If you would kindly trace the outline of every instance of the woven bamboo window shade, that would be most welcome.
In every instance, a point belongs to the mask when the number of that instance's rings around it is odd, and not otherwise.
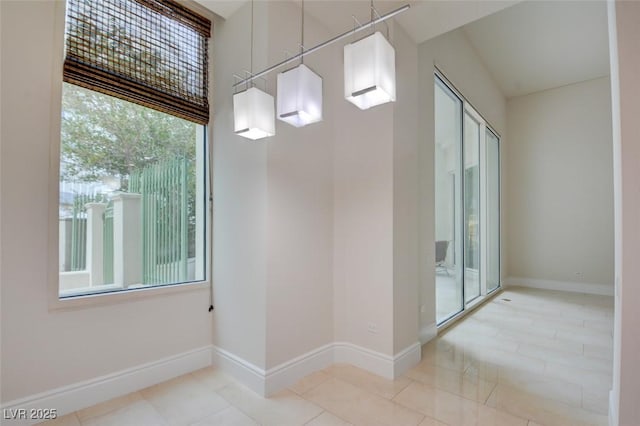
[[[63,77],[64,81],[164,112],[201,124],[207,124],[209,120],[208,89],[208,44],[211,22],[172,0],[67,0],[66,51]]]

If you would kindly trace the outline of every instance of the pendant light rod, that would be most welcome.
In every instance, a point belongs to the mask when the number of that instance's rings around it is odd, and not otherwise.
[[[301,0],[301,32],[300,53],[304,53],[304,0]],[[300,58],[301,60],[301,64],[305,63],[304,62],[304,56],[303,54]]]
[[[271,72],[318,50],[354,34],[373,26],[409,9],[411,5],[407,4],[360,26],[336,36],[307,50],[304,50],[300,53],[276,64],[238,82],[237,82],[232,86],[235,87],[246,84]]]
[[[253,74],[253,51],[254,43],[253,38],[254,16],[254,0],[251,0],[251,28],[250,39],[251,37],[250,44],[250,73]]]

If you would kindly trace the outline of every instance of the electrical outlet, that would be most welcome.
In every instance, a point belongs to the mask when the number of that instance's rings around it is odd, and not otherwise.
[[[377,324],[373,323],[368,323],[367,328],[367,330],[369,333],[376,334],[378,333],[378,328]]]

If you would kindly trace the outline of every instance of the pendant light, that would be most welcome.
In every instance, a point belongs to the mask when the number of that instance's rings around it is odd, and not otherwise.
[[[322,78],[304,64],[304,56],[302,55],[300,64],[296,67],[283,72],[277,75],[277,118],[296,127],[301,127],[322,120]],[[301,54],[304,53],[304,0],[302,0],[301,11]]]
[[[253,80],[250,81],[251,86],[244,90],[233,95],[234,122],[234,130],[236,134],[252,140],[256,140],[275,135],[274,101],[273,96],[253,86]],[[252,0],[251,7],[251,42],[250,61],[251,65],[250,70],[251,75],[253,75],[253,29],[254,1]]]
[[[351,102],[361,109],[366,109],[389,102],[395,101],[396,97],[395,76],[395,51],[393,47],[381,32],[377,31],[366,37],[344,47],[344,91],[345,99]],[[374,13],[373,1],[371,1],[371,21]]]

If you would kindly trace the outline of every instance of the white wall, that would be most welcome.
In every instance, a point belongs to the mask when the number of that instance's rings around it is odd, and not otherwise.
[[[366,348],[392,355],[393,316],[393,104],[387,104],[363,111],[343,99],[335,104],[336,114],[340,118],[335,123],[337,130],[334,141],[335,162],[334,213],[334,284],[335,288],[336,340],[350,342]],[[369,323],[378,328],[376,333],[368,332]]]
[[[640,52],[638,48],[640,29],[637,24],[640,20],[640,4],[632,1],[617,1],[608,4],[612,91],[614,174],[615,235],[615,288],[614,363],[613,382],[609,408],[609,425],[636,425],[640,416],[640,406],[637,401],[640,390],[640,370],[637,357],[640,352],[639,314],[640,290],[638,283],[640,268],[638,257],[640,250],[640,198],[638,190],[638,182],[640,178],[640,124],[638,120],[640,113],[640,85],[637,80],[640,70]]]
[[[609,78],[600,78],[510,99],[508,103],[509,154],[507,158],[509,179],[507,184],[509,224],[507,233],[510,256],[508,267],[510,277],[554,281],[601,284],[613,289],[613,191],[610,87]]]
[[[396,52],[396,77],[397,99],[395,103],[386,104],[364,111],[345,101],[340,90],[336,100],[335,136],[334,145],[335,160],[334,239],[334,287],[335,337],[337,341],[346,341],[368,349],[392,356],[418,341],[418,311],[419,265],[417,232],[418,222],[417,104],[417,46],[400,27],[390,22],[390,32]]]
[[[436,323],[435,300],[435,214],[433,202],[435,198],[434,165],[435,140],[434,107],[434,67],[438,68],[461,93],[501,136],[501,154],[503,159],[508,148],[506,129],[506,102],[503,95],[467,39],[462,30],[455,30],[421,44],[418,51],[419,65],[419,134],[420,224],[419,228],[420,248],[420,301],[421,305],[420,324],[422,331]],[[502,260],[504,265],[506,257],[505,245],[502,243]],[[501,178],[502,182],[506,182],[508,178],[503,171]],[[503,231],[507,219],[503,213],[502,227]],[[504,243],[505,233],[500,234]],[[501,209],[504,210],[504,196]],[[501,168],[504,172],[504,162]]]
[[[333,106],[340,96],[342,85],[342,70],[334,65],[341,52],[336,45],[304,58],[306,64],[323,78],[324,105],[322,122],[299,129],[281,121],[277,121],[277,135],[265,141],[268,153],[267,270],[267,367],[275,366],[333,341],[333,142],[336,119]],[[271,2],[269,9],[269,64],[277,63],[285,58],[284,49],[295,53],[300,39],[300,6],[289,2]],[[331,34],[313,18],[305,17],[305,46],[311,47],[327,39]],[[275,89],[276,72],[270,75],[270,88]]]
[[[415,343],[419,334],[419,307],[418,307],[420,259],[418,230],[419,226],[419,175],[418,148],[419,144],[418,129],[418,93],[416,89],[419,79],[417,46],[399,25],[394,25],[393,40],[396,51],[397,93],[398,100],[394,106],[393,198],[393,326],[393,350],[395,354]]]
[[[333,65],[341,51],[336,47],[326,49],[305,59],[305,63],[324,78],[324,121],[298,129],[276,119],[276,136],[262,140],[251,141],[233,134],[233,116],[232,95],[233,74],[249,68],[250,34],[247,28],[250,22],[251,4],[247,3],[227,20],[216,23],[214,38],[214,74],[218,77],[214,95],[214,202],[216,206],[214,216],[214,273],[216,310],[214,316],[214,344],[262,369],[269,369],[333,341],[333,144],[335,125],[333,105],[340,95],[342,70]],[[300,8],[294,2],[256,2],[254,13],[254,72],[284,59],[286,49],[291,54],[298,51]],[[328,31],[308,16],[305,21],[305,44],[312,46],[327,38]],[[268,75],[267,92],[275,94],[277,72]],[[264,81],[258,80],[256,85],[264,90]]]
[[[250,33],[247,29],[251,11],[249,3],[227,20],[214,22],[213,46],[213,72],[215,80],[212,109],[214,114],[213,131],[214,209],[214,249],[214,291],[213,340],[215,345],[261,368],[266,366],[265,344],[266,337],[267,215],[267,145],[262,142],[252,142],[233,134],[233,110],[232,101],[234,73],[239,74],[250,67]],[[258,17],[254,31],[254,68],[263,67],[266,63],[268,16],[266,2],[256,2],[254,14]]]
[[[0,153],[2,212],[0,224],[2,232],[1,310],[2,358],[2,403],[80,381],[86,380],[208,345],[211,341],[211,315],[207,312],[208,296],[206,290],[146,298],[124,303],[64,311],[50,311],[48,303],[49,280],[58,274],[49,270],[49,265],[57,265],[56,253],[48,240],[51,212],[48,207],[51,182],[57,179],[49,174],[51,146],[58,141],[59,117],[52,112],[59,110],[62,75],[60,66],[62,54],[62,27],[57,27],[56,3],[52,1],[1,1],[1,13],[2,97],[1,136],[2,144]],[[26,22],[30,29],[25,31]]]

